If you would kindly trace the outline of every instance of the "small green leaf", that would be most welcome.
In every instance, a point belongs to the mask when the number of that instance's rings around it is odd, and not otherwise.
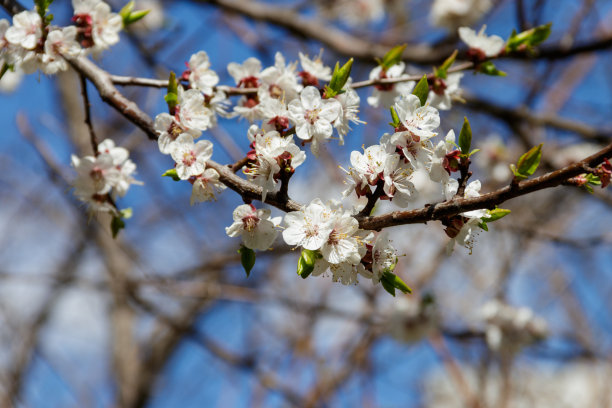
[[[443,79],[447,79],[447,72],[454,62],[458,53],[458,50],[455,50],[452,55],[448,57],[441,66],[435,69],[435,77]]]
[[[471,156],[480,151],[482,149],[475,149],[471,151],[468,156]]]
[[[175,181],[179,181],[181,180],[178,175],[176,169],[173,168],[168,170],[162,174],[162,177],[170,177]]]
[[[495,221],[500,219],[511,213],[511,210],[507,209],[496,208],[492,210],[488,210],[489,217],[484,219],[487,223]]]
[[[395,107],[391,106],[390,109],[392,120],[389,124],[395,128],[399,127],[401,123],[397,113],[394,108]]]
[[[601,185],[601,181],[599,177],[591,173],[587,173],[585,177],[587,181],[587,183],[595,185]]]
[[[111,228],[112,238],[116,238],[120,230],[125,228],[125,223],[121,217],[119,216],[114,216],[111,221]]]
[[[384,289],[393,296],[395,297],[395,287],[390,283],[383,278],[382,280],[381,278],[381,283]]]
[[[486,222],[484,220],[486,219],[482,218],[484,219],[481,219],[481,221],[478,225],[478,227],[479,227],[484,230],[488,232],[488,227]]]
[[[329,85],[325,87],[326,91],[325,94],[328,99],[342,92],[342,89],[345,85],[349,78],[353,62],[353,58],[350,58],[341,68],[338,61],[336,64]],[[333,96],[328,93],[330,89],[333,91]]]
[[[251,271],[255,264],[256,258],[255,251],[251,249],[244,246],[241,246],[238,252],[241,258],[241,263],[246,273],[247,279],[249,276]]]
[[[472,132],[470,124],[467,118],[468,117],[464,117],[464,122],[459,135],[458,143],[462,153],[466,155],[471,154],[469,153],[471,146],[472,136]]]
[[[135,4],[133,0],[131,1],[130,1],[119,11],[119,15],[125,20],[131,13]]]
[[[537,169],[539,165],[541,159],[542,151],[541,151],[543,144],[538,145],[533,147],[519,158],[516,168],[515,176],[518,174],[520,178],[526,178],[532,175]]]
[[[146,16],[150,11],[151,10],[140,10],[132,13],[126,18],[124,18],[123,23],[124,27],[126,27],[140,20]]]
[[[407,46],[408,45],[404,44],[400,45],[394,47],[384,55],[383,60],[377,59],[377,61],[384,71],[401,62],[402,53]]]
[[[385,283],[396,289],[398,289],[404,293],[412,293],[411,288],[407,286],[403,280],[398,276],[388,270],[385,270],[382,275],[381,282],[386,290],[394,296],[394,292],[389,291],[385,285]]]
[[[545,41],[549,36],[551,32],[551,27],[552,23],[547,23],[549,24],[539,26],[522,32],[518,34],[514,29],[505,47],[507,52],[519,51],[525,48],[529,50],[533,47],[538,45]]]
[[[299,260],[298,258],[297,273],[298,275],[305,279],[311,274],[314,269],[315,264],[317,259],[322,258],[322,255],[317,251],[303,249],[301,253]]]
[[[508,75],[506,73],[502,71],[497,69],[493,62],[489,61],[485,61],[478,66],[478,72],[480,72],[487,75],[494,76],[504,76]]]
[[[425,76],[424,74],[423,76],[417,84],[414,89],[412,93],[413,94],[419,98],[422,107],[423,106],[424,106],[426,102],[429,92],[429,87],[426,74]]]

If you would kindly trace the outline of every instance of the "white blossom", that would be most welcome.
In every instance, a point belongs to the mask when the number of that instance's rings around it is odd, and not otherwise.
[[[200,136],[200,131],[195,129],[190,129],[180,123],[175,116],[173,116],[167,113],[161,113],[156,116],[154,124],[154,128],[158,134],[158,145],[159,149],[162,154],[169,154],[172,150],[171,144],[182,134],[187,134],[193,138],[194,140]]]
[[[256,209],[253,205],[245,204],[237,207],[233,213],[233,218],[234,222],[231,226],[226,228],[227,235],[231,237],[241,236],[244,245],[248,248],[255,250],[266,250],[272,245],[278,234],[276,227],[280,221],[280,217],[272,219],[270,219],[270,209]]]
[[[315,59],[311,59],[306,55],[300,52],[299,53],[299,57],[302,70],[318,80],[326,81],[330,81],[332,76],[332,71],[330,67],[323,64],[320,53]]]
[[[315,198],[311,203],[301,209],[302,210],[287,213],[284,218],[284,222],[287,227],[282,233],[284,241],[289,245],[301,246],[306,249],[313,250],[320,249],[327,240],[332,229],[330,222],[332,214],[332,210],[328,207],[319,199]]]
[[[344,138],[348,133],[349,130],[351,130],[350,123],[361,124],[366,123],[358,118],[360,99],[356,91],[350,88],[346,88],[344,92],[336,96],[335,99],[340,103],[341,111],[337,118],[334,122],[333,125],[339,133],[339,144],[344,145]]]
[[[39,14],[34,11],[23,11],[13,16],[13,25],[7,29],[4,36],[9,43],[20,46],[28,50],[32,50],[38,46],[39,41],[42,37],[42,21]]]
[[[123,27],[122,17],[116,13],[112,13],[109,5],[101,0],[73,0],[74,16],[73,20],[75,21],[79,29],[79,38],[83,47],[89,48],[95,55],[115,44],[119,42],[119,32]]]
[[[178,176],[181,180],[185,180],[192,176],[196,176],[203,173],[206,165],[206,161],[210,159],[212,155],[213,147],[211,142],[207,140],[202,140],[194,143],[193,138],[186,134],[181,134],[172,145],[170,154],[176,163],[176,171]]]
[[[261,87],[265,92],[266,95],[276,99],[280,99],[288,103],[292,100],[298,97],[299,93],[303,87],[297,81],[296,69],[297,63],[286,64],[283,54],[278,51],[275,55],[275,65],[265,69],[260,73]]]
[[[464,74],[460,72],[448,74],[447,79],[437,79],[439,88],[436,90],[430,90],[427,100],[428,105],[439,110],[450,110],[452,106],[452,99],[461,99],[461,95],[462,91],[459,85],[460,81]]]
[[[487,57],[495,57],[505,48],[505,41],[500,37],[496,35],[488,36],[484,33],[487,25],[483,25],[480,31],[477,33],[472,29],[468,27],[460,27],[458,30],[459,36],[463,42],[464,42],[472,49],[477,50]]]
[[[68,63],[62,56],[76,56],[80,53],[81,49],[76,40],[77,30],[75,26],[69,26],[58,30],[54,30],[50,31],[46,39],[44,48],[45,52],[42,56],[42,69],[45,74],[54,74],[60,71],[64,71],[68,69]]]
[[[176,111],[181,124],[190,129],[195,129],[203,131],[212,126],[211,116],[213,116],[212,112],[205,105],[204,97],[200,91],[193,89],[185,91],[179,86],[178,93]]]
[[[323,140],[328,139],[332,136],[333,130],[332,123],[340,116],[341,104],[335,99],[322,99],[317,88],[310,86],[301,91],[299,100],[293,100],[288,107],[290,119],[296,125],[296,135],[301,139],[311,141],[311,150],[316,157],[319,148],[318,144]]]
[[[199,90],[205,94],[209,95],[213,95],[213,89],[219,81],[219,78],[215,71],[212,70],[208,55],[205,51],[200,51],[197,53],[192,55],[187,65],[189,73],[188,77],[190,85],[194,88]]]
[[[434,25],[447,28],[453,30],[460,26],[471,25],[478,21],[483,15],[489,11],[493,4],[490,0],[434,0],[431,10],[430,19]]]
[[[203,173],[194,177],[192,190],[192,194],[190,200],[190,205],[201,202],[216,200],[216,195],[227,187],[219,180],[219,175],[217,171],[208,167]]]
[[[372,95],[367,98],[368,104],[374,107],[382,107],[387,109],[397,102],[402,95],[407,95],[411,93],[415,85],[415,81],[406,81],[393,84],[385,84],[375,85],[373,88]],[[400,62],[385,70],[380,66],[375,67],[369,74],[369,79],[372,80],[384,78],[398,78],[403,75],[405,67],[405,63],[400,61]]]

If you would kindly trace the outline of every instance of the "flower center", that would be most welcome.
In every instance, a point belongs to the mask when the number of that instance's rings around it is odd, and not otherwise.
[[[315,109],[313,110],[307,110],[304,115],[304,117],[307,121],[309,123],[312,125],[316,124],[315,123],[319,118],[319,114],[320,110],[319,109]]]
[[[187,166],[192,166],[196,161],[196,157],[195,152],[191,151],[187,151],[183,153],[182,163]]]

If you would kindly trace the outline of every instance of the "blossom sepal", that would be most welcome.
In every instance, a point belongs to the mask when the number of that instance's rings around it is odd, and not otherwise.
[[[245,271],[247,278],[249,277],[251,271],[255,264],[256,258],[255,251],[243,245],[238,251],[240,255],[241,259],[241,264]]]
[[[127,209],[120,210],[118,215],[113,216],[110,227],[111,227],[112,238],[116,238],[120,230],[125,229],[125,224],[124,220],[131,218],[133,213],[132,208],[125,208]]]

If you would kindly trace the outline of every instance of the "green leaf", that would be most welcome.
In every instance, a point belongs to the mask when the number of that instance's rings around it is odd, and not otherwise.
[[[545,41],[549,36],[551,32],[551,27],[552,23],[548,23],[548,24],[535,27],[517,34],[514,29],[506,45],[506,51],[508,52],[521,51],[521,46],[529,50],[533,47],[538,45]]]
[[[298,258],[297,273],[298,275],[305,279],[313,272],[316,260],[322,258],[322,255],[317,251],[303,249],[301,253],[299,260]]]
[[[146,16],[150,11],[151,10],[140,10],[132,13],[126,18],[124,18],[123,23],[124,27],[126,27],[140,20]]]
[[[114,216],[111,221],[111,228],[112,238],[116,238],[120,230],[124,229],[125,227],[125,223],[121,217],[119,216]]]
[[[394,47],[384,55],[383,60],[377,59],[377,61],[384,71],[401,62],[402,53],[407,46],[408,45],[404,44],[400,45]]]
[[[599,177],[600,176],[595,175],[591,173],[587,173],[585,177],[588,183],[590,184],[597,185],[601,185],[601,181]]]
[[[488,232],[488,228],[487,223],[486,223],[484,218],[482,218],[480,223],[478,224],[478,228],[479,227],[484,230]]]
[[[447,72],[454,62],[458,53],[458,50],[455,50],[444,62],[441,66],[435,69],[435,77],[443,79],[447,79]]]
[[[349,78],[353,62],[353,58],[350,58],[341,68],[338,61],[336,64],[329,85],[325,87],[325,94],[327,98],[333,97],[342,92],[342,89],[345,85]]]
[[[475,149],[471,151],[468,156],[471,156],[480,151],[482,149]]]
[[[488,218],[484,218],[484,221],[488,222],[492,222],[500,219],[511,213],[511,210],[507,209],[496,208],[492,210],[488,210],[489,217]]]
[[[122,18],[124,20],[130,15],[132,11],[135,4],[133,0],[131,1],[129,1],[119,12],[119,14]]]
[[[464,117],[464,122],[460,132],[459,138],[458,140],[460,149],[463,154],[468,155],[470,151],[472,138],[472,132],[471,127],[467,118],[468,117]]]
[[[415,87],[412,93],[413,94],[419,98],[422,107],[423,106],[424,106],[426,102],[429,92],[429,87],[426,74],[425,76],[424,74],[423,76],[419,81]]]
[[[485,61],[478,66],[478,72],[480,72],[487,75],[494,76],[504,76],[508,75],[506,73],[502,71],[497,69],[493,62],[489,61]]]
[[[173,168],[168,170],[162,174],[162,177],[170,177],[175,181],[179,181],[181,180],[178,175],[176,169]]]
[[[399,127],[401,123],[396,111],[395,110],[393,106],[391,106],[390,109],[392,120],[389,124],[395,128]]]
[[[383,278],[382,280],[381,278],[381,283],[384,289],[393,296],[395,297],[395,287],[390,283]]]
[[[244,246],[241,246],[238,252],[241,258],[241,263],[246,273],[247,279],[249,276],[251,271],[255,264],[256,258],[255,251],[251,249]]]
[[[538,146],[534,146],[527,152],[520,157],[514,171],[515,177],[520,179],[524,179],[532,175],[537,169],[539,165],[541,159],[542,151],[541,151],[543,144],[539,144]]]
[[[388,270],[385,270],[382,275],[381,282],[386,290],[394,296],[395,296],[395,290],[390,291],[387,287],[388,286],[393,288],[398,289],[404,293],[412,293],[412,291],[401,278]],[[385,282],[387,285],[386,287]]]

